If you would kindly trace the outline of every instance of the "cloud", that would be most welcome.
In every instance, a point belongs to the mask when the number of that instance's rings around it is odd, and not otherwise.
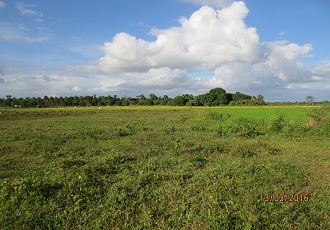
[[[182,2],[192,3],[192,4],[204,6],[209,6],[219,8],[227,7],[228,6],[236,0],[179,0]]]
[[[180,18],[181,27],[174,27],[163,30],[154,29],[150,32],[156,37],[156,41],[150,42],[140,39],[125,33],[120,33],[115,36],[112,42],[107,42],[104,47],[105,55],[100,61],[100,65],[105,72],[130,71],[145,71],[151,68],[157,68],[168,67],[172,69],[179,68],[181,69],[211,71],[219,66],[230,62],[239,61],[252,63],[258,60],[261,54],[259,38],[255,28],[245,26],[243,19],[247,16],[248,10],[243,2],[236,2],[227,8],[217,11],[210,7],[202,7],[189,18]]]
[[[76,86],[72,87],[71,91],[76,93],[81,91],[83,89],[79,88],[81,87]]]
[[[16,9],[20,12],[21,15],[26,16],[30,16],[41,17],[42,15],[42,14],[32,8],[35,8],[35,5],[31,4],[27,4],[22,2],[16,2],[15,5]]]
[[[6,6],[6,3],[4,1],[0,1],[0,9],[3,8],[7,7]]]
[[[247,86],[253,85],[258,86],[266,83],[271,79],[272,84],[284,84],[296,81],[306,82],[315,80],[312,72],[298,60],[308,55],[313,49],[311,44],[299,45],[285,41],[267,42],[261,43],[256,29],[245,24],[244,19],[249,12],[244,2],[236,2],[221,10],[217,10],[206,6],[202,7],[188,18],[181,18],[179,27],[173,27],[161,30],[155,28],[151,30],[151,34],[155,36],[156,40],[151,42],[137,38],[126,33],[119,33],[114,37],[112,42],[106,42],[104,46],[105,55],[100,59],[99,66],[106,74],[125,73],[143,73],[147,76],[151,69],[182,71],[186,73],[201,72],[214,72],[214,78],[231,88],[235,85],[245,84]],[[135,84],[143,82],[146,86],[154,82],[161,82],[151,75],[148,81],[144,80]],[[191,81],[192,78],[184,78]]]
[[[31,73],[28,71],[21,69],[17,69],[12,72],[8,70],[5,76],[0,77],[4,80],[4,84],[0,84],[1,98],[9,94],[17,97],[36,96],[34,97],[40,96],[41,97],[47,95],[62,96],[75,94],[80,92],[84,89],[90,89],[95,83],[95,79],[86,80],[84,77],[80,77],[69,75],[65,76],[57,73],[51,73],[47,75]],[[95,93],[86,90],[86,94],[91,93],[89,94]]]
[[[5,21],[0,21],[0,39],[3,40],[14,41],[25,42],[30,43],[43,42],[50,39],[51,35],[49,31],[46,27],[40,25],[43,23],[42,14],[34,9],[35,5],[31,4],[27,4],[22,2],[15,2],[15,6],[22,16],[28,16],[38,25],[34,28],[31,26],[27,27],[25,24],[21,23]],[[2,1],[0,0],[0,5]]]
[[[328,61],[326,61],[322,63],[318,66],[312,69],[312,72],[317,75],[324,77],[326,77],[330,78],[330,60]]]
[[[18,41],[30,43],[41,42],[47,41],[50,37],[46,34],[39,34],[38,36],[34,35],[30,35],[31,33],[28,28],[21,24],[12,23],[8,22],[0,22],[0,39],[3,40],[14,41]]]

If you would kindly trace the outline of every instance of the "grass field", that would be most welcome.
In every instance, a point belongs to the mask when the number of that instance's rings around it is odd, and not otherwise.
[[[307,122],[311,119],[308,116],[308,114],[321,107],[302,106],[298,107],[299,106],[282,106],[284,107],[276,106],[265,106],[263,107],[226,107],[214,108],[210,110],[221,113],[226,113],[230,114],[234,116],[238,116],[245,117],[252,120],[258,121],[270,119],[275,116],[279,114],[283,114],[286,118],[286,119],[291,120],[298,123]]]
[[[0,229],[330,229],[330,119],[329,108],[315,107],[221,107],[214,108],[154,107],[95,107],[91,108],[22,109],[0,109]]]

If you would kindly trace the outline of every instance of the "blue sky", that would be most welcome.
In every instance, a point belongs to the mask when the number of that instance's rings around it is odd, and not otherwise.
[[[267,101],[302,101],[310,94],[317,100],[330,100],[330,29],[330,2],[326,0],[280,0],[274,1],[252,0],[241,1],[223,0],[143,0],[139,1],[129,0],[114,1],[104,0],[93,1],[35,0],[16,1],[0,0],[0,98],[9,95],[20,97],[87,95],[103,95],[134,96],[142,94],[150,94],[175,96],[183,93],[202,94],[212,88],[221,87],[228,92],[238,91],[252,95],[263,94]]]

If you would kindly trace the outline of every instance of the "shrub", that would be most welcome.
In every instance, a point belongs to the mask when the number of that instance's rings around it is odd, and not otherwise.
[[[288,121],[290,122],[285,122],[284,127],[282,129],[283,134],[287,137],[292,137],[295,133],[296,128],[297,130],[297,125],[292,121]]]
[[[230,118],[232,116],[229,114],[224,114],[211,112],[207,115],[213,120],[222,121],[224,121]]]
[[[308,134],[318,136],[330,136],[330,119],[326,117],[324,118],[323,118],[318,122],[314,120],[312,120],[304,127]]]
[[[221,136],[237,135],[241,137],[252,138],[253,138],[261,134],[257,129],[257,123],[256,123],[245,118],[240,117],[220,124],[218,128],[218,134]]]
[[[315,121],[317,123],[325,119],[326,117],[326,113],[325,111],[320,109],[321,110],[312,110],[314,111],[309,113],[306,115],[312,118],[312,121]]]
[[[268,130],[272,132],[278,133],[282,131],[283,127],[284,127],[286,122],[283,114],[279,114],[278,116],[272,118],[268,124],[267,129]]]

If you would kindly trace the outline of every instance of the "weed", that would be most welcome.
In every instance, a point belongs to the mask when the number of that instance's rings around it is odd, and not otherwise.
[[[125,128],[119,128],[118,130],[117,128],[116,135],[122,137],[123,137],[131,135],[131,131],[129,129]]]
[[[204,157],[197,155],[198,156],[194,156],[193,161],[193,165],[198,168],[203,168],[204,166],[207,162],[207,161]]]
[[[257,129],[257,125],[256,123],[245,118],[239,117],[238,118],[232,119],[222,123],[220,123],[217,131],[220,136],[223,137],[234,135],[241,137],[249,138],[253,138],[261,134]]]
[[[194,126],[193,124],[190,128],[192,131],[201,132],[206,130],[206,128],[201,125],[194,124]]]
[[[166,126],[163,128],[164,132],[168,134],[172,133],[176,131],[176,128],[173,126],[167,125],[169,126]]]
[[[232,116],[229,114],[224,114],[213,112],[212,112],[208,114],[209,117],[214,120],[219,121],[224,121],[230,118]]]
[[[311,121],[319,122],[326,118],[326,111],[323,109],[318,109],[320,110],[315,110],[311,112],[307,113],[307,116],[311,118],[313,120]]]
[[[279,114],[278,116],[274,117],[269,121],[268,126],[269,127],[267,127],[270,132],[278,133],[281,132],[285,125],[285,122],[286,124],[285,118],[283,114]]]
[[[175,150],[179,150],[181,148],[182,142],[180,139],[176,139],[174,142],[174,148]]]
[[[114,165],[121,165],[135,160],[135,158],[130,156],[124,155],[117,155],[116,157],[115,155],[112,161]]]

